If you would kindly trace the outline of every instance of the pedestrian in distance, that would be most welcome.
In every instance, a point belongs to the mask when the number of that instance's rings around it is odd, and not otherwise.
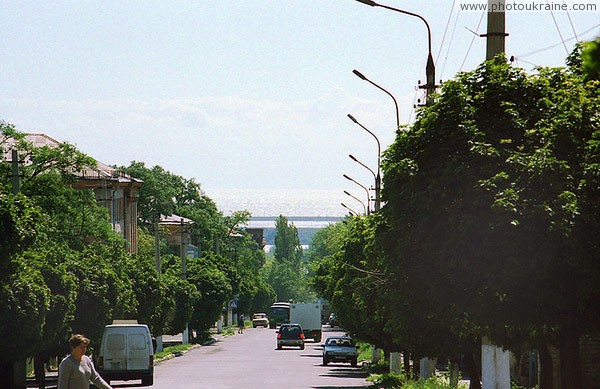
[[[238,333],[241,334],[242,334],[245,327],[244,318],[243,314],[238,316]]]
[[[74,334],[69,340],[69,344],[71,353],[61,361],[59,368],[57,389],[88,389],[91,382],[100,389],[113,389],[98,373],[95,369],[91,358],[85,354],[90,341],[82,335],[78,334]]]

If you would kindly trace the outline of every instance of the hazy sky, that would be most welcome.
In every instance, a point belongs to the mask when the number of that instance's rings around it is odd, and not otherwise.
[[[107,164],[127,165],[134,160],[160,166],[185,178],[195,178],[224,211],[238,208],[235,197],[244,196],[243,206],[258,214],[344,214],[340,201],[360,212],[362,205],[342,192],[346,190],[366,201],[365,190],[341,177],[345,173],[367,186],[374,184],[371,173],[347,157],[352,154],[375,170],[377,158],[376,140],[345,116],[350,113],[377,135],[384,149],[393,142],[396,122],[393,102],[387,95],[351,73],[355,68],[389,91],[399,100],[401,124],[414,120],[413,104],[422,96],[415,86],[424,79],[428,32],[420,19],[383,9],[370,7],[352,0],[86,1],[33,1],[1,0],[0,25],[0,119],[15,125],[22,132],[40,132],[76,146],[82,151]],[[576,41],[573,36],[588,40],[600,35],[600,11],[563,13],[539,12],[507,12],[507,54],[516,56],[516,65],[530,70],[536,65],[560,66]],[[438,80],[452,78],[458,71],[474,69],[485,57],[485,40],[473,33],[485,33],[486,17],[480,12],[458,12],[460,0],[389,0],[381,3],[423,15],[430,25]],[[303,202],[314,202],[311,210],[303,209]],[[600,0],[580,1],[584,3],[600,6]],[[546,5],[546,0],[528,1]]]

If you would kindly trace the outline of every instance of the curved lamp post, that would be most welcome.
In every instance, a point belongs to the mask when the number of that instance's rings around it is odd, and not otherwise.
[[[382,87],[370,80],[366,77],[360,72],[354,68],[353,73],[359,78],[368,82],[384,92],[391,97],[394,103],[395,107],[396,115],[397,129],[400,129],[399,112],[399,110],[397,102],[394,96],[388,91]]]
[[[352,216],[358,216],[358,213],[343,203],[340,203],[343,207],[347,209]]]
[[[350,193],[348,191],[344,190],[344,193],[349,196],[351,197],[361,204],[363,208],[365,215],[367,211],[366,208],[366,207],[363,201],[362,201],[358,198]]]
[[[374,137],[377,142],[378,147],[377,160],[377,173],[375,179],[375,211],[379,211],[380,207],[381,178],[380,169],[381,163],[380,158],[381,160],[381,147],[380,142],[377,136],[371,131],[365,127],[359,122],[350,114],[346,115],[355,123],[357,124],[366,131]]]
[[[426,89],[426,105],[433,103],[433,95],[435,92],[435,65],[433,59],[432,53],[431,30],[429,24],[422,16],[415,13],[380,4],[377,3],[371,0],[355,0],[361,3],[374,7],[380,7],[404,14],[416,17],[420,19],[425,23],[428,33],[428,48],[429,50],[426,68],[426,84],[422,88]]]
[[[370,213],[370,209],[369,205],[370,201],[370,197],[369,190],[363,185],[357,181],[350,177],[345,174],[343,174],[343,177],[353,182],[359,186],[364,189],[367,195],[367,201],[366,212],[368,216]]]
[[[376,173],[370,168],[365,164],[356,158],[352,155],[350,154],[349,156],[352,160],[356,162],[370,171],[376,181],[377,177],[376,179]]]

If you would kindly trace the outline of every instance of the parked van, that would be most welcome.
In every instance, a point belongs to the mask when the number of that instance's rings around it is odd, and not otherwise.
[[[143,386],[149,386],[153,385],[154,359],[154,349],[151,335],[147,325],[141,324],[137,324],[137,321],[114,321],[112,325],[106,325],[105,327],[99,354],[98,366],[98,370],[101,376],[108,382],[111,380],[128,380],[141,379]]]

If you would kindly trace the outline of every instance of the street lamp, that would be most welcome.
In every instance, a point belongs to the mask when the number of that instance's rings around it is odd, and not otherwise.
[[[370,197],[369,190],[363,185],[357,181],[350,177],[345,174],[343,174],[343,177],[353,182],[364,189],[367,195],[367,201],[366,212],[368,216],[370,213],[370,209],[369,205],[370,201]]]
[[[350,193],[348,191],[344,190],[344,193],[349,196],[356,200],[357,201],[361,204],[364,210],[365,215],[367,211],[366,208],[366,207],[363,201],[362,201],[358,198]]]
[[[374,7],[380,7],[404,14],[416,17],[420,19],[425,23],[428,33],[428,56],[426,68],[426,84],[422,88],[426,88],[426,105],[429,105],[433,103],[433,95],[435,92],[435,67],[432,54],[432,49],[431,30],[427,21],[420,15],[407,11],[384,5],[376,3],[375,1],[369,0],[355,0],[361,3]]]
[[[394,96],[388,91],[382,87],[370,80],[366,77],[360,72],[354,68],[353,73],[359,78],[368,82],[384,92],[391,97],[393,101],[395,106],[396,114],[397,129],[400,129],[399,115],[399,111],[397,102]]]
[[[358,213],[349,207],[344,204],[345,203],[341,203],[342,206],[347,209],[352,216],[358,216]]]
[[[375,211],[379,211],[380,207],[380,196],[378,195],[380,188],[380,186],[378,186],[378,181],[379,183],[381,182],[378,178],[377,174],[369,167],[365,164],[350,154],[349,156],[352,160],[356,162],[370,171],[374,178],[375,182],[375,188],[376,192],[375,201]]]
[[[377,142],[378,147],[377,160],[377,174],[375,178],[375,211],[379,211],[380,207],[381,178],[380,171],[381,161],[380,163],[381,153],[381,147],[380,142],[377,136],[371,131],[364,126],[359,122],[350,114],[346,115],[355,123],[357,124],[366,131],[374,137]]]
[[[352,160],[356,162],[370,171],[376,181],[376,174],[372,169],[362,162],[352,155],[350,154],[349,156]]]

